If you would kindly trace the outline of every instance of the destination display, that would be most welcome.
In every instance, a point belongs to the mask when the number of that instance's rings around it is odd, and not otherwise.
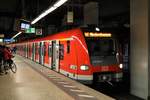
[[[107,33],[97,32],[84,32],[85,37],[112,37],[112,34],[111,33]]]

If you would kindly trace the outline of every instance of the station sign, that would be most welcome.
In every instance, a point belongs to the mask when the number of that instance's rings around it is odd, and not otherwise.
[[[36,35],[42,35],[42,29],[36,29]]]
[[[30,28],[30,24],[22,23],[21,24],[21,30],[29,29]]]
[[[74,19],[73,21],[73,16],[74,16],[72,11],[68,11],[70,12],[67,12],[67,23],[73,23]]]
[[[30,28],[30,21],[24,19],[20,19],[20,30],[25,30]]]
[[[4,39],[4,42],[15,42],[15,39]]]
[[[97,32],[84,32],[85,37],[112,37],[112,34],[111,33],[107,33]]]

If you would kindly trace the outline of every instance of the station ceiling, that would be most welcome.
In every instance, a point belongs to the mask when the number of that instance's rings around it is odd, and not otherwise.
[[[47,16],[38,23],[46,26],[47,25],[60,25],[64,16],[65,15],[67,10],[72,9],[74,9],[76,18],[79,18],[83,16],[83,6],[89,2],[94,1],[99,3],[100,11],[100,17],[102,22],[103,20],[103,23],[109,23],[109,24],[111,27],[110,23],[115,25],[123,24],[121,25],[129,24],[129,15],[130,7],[129,0],[67,0],[69,1],[55,11]],[[0,0],[0,34],[5,34],[5,38],[10,38],[15,34],[18,32],[14,30],[14,25],[15,19],[20,18],[26,19],[30,21],[32,20],[39,15],[42,11],[46,10],[49,6],[56,2],[58,0]]]

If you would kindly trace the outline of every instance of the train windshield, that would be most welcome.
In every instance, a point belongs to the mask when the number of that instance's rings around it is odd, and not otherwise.
[[[87,38],[86,40],[89,53],[91,62],[91,64],[98,66],[96,65],[102,65],[106,66],[104,65],[109,65],[116,64],[117,62],[116,55],[115,44],[114,40],[113,40],[110,38],[103,38],[105,39],[101,38]]]

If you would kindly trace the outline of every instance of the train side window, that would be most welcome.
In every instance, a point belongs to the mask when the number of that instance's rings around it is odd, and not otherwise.
[[[64,45],[62,44],[60,44],[59,50],[59,54],[60,60],[63,60],[64,58]]]
[[[49,45],[48,50],[48,54],[50,58],[52,55],[52,45]]]
[[[43,47],[43,52],[44,54],[42,55],[46,56],[46,47],[47,49],[45,41]]]
[[[32,43],[32,53],[34,53],[34,47],[35,49],[34,43]]]
[[[37,46],[38,46],[36,42],[35,45],[35,54],[37,55],[38,54],[37,51],[38,50]]]
[[[70,41],[67,41],[67,53],[70,53]]]

